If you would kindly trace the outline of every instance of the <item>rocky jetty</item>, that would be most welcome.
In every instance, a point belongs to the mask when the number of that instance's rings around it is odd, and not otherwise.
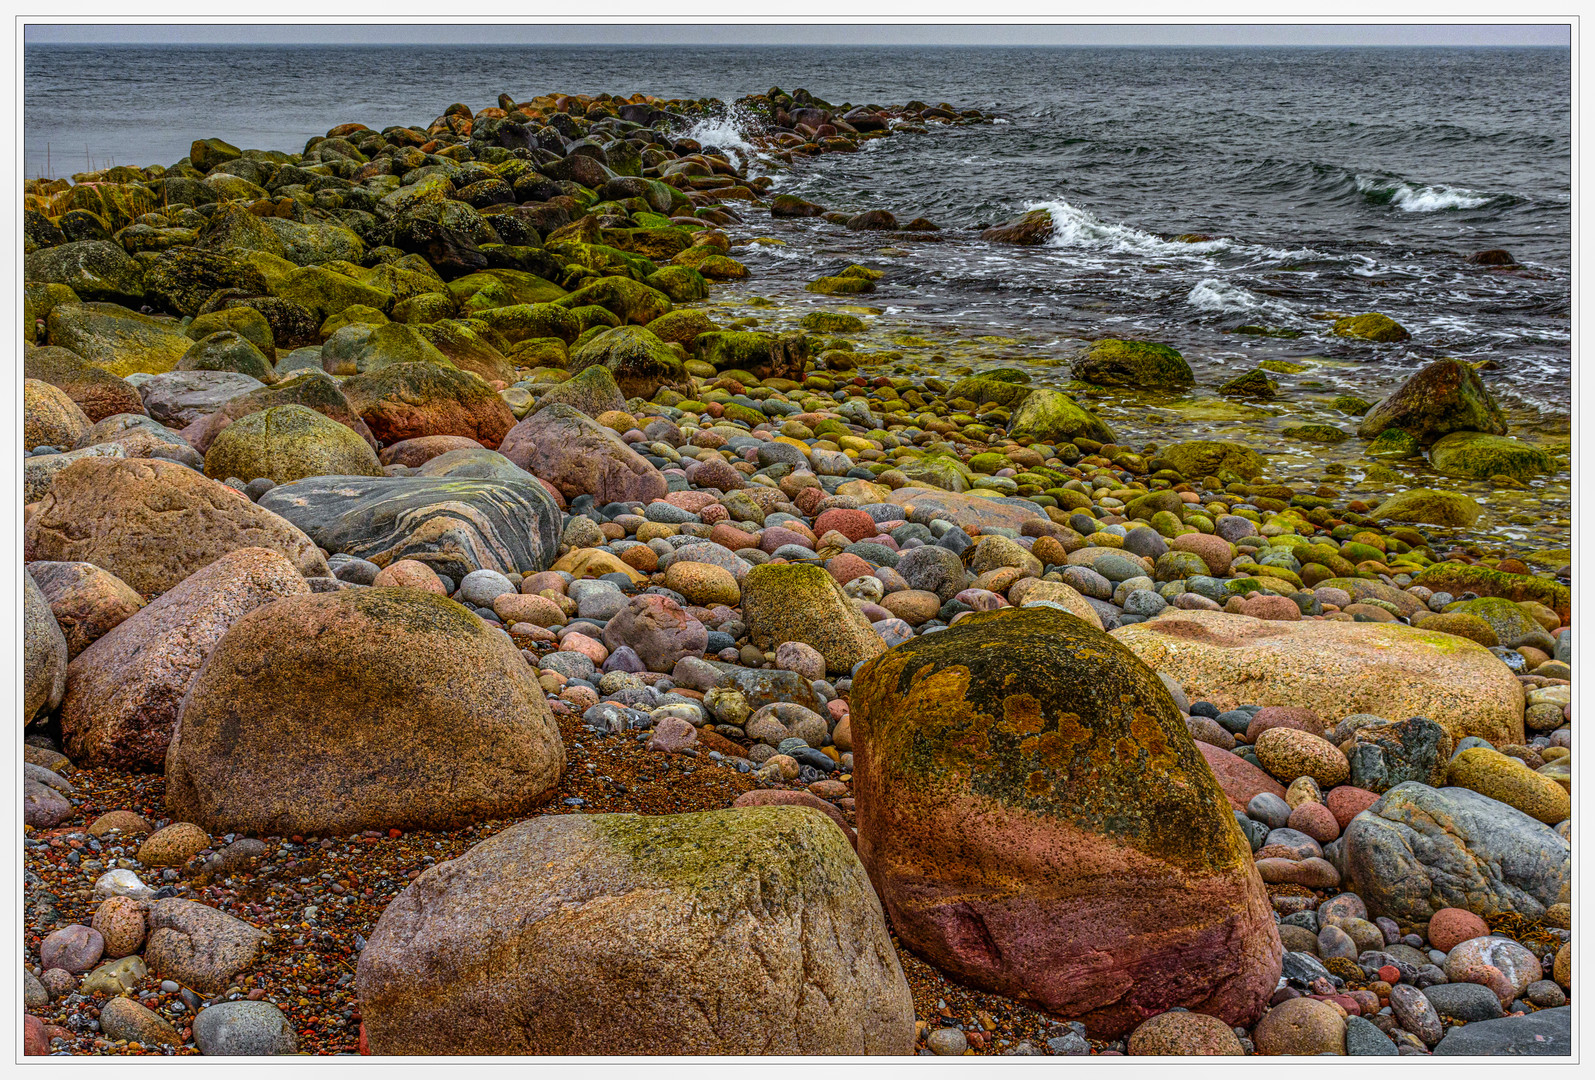
[[[838,104],[775,88],[733,103],[550,93],[382,129],[340,123],[291,154],[200,138],[181,162],[28,182],[24,197],[24,1035],[28,1054],[1416,1055],[1566,1053],[1571,1041],[1571,549],[1534,545],[1482,492],[1522,494],[1563,464],[1513,423],[1474,366],[1438,358],[1377,402],[1343,399],[1361,425],[1289,428],[1327,458],[1312,482],[1258,446],[1144,409],[1200,394],[1267,405],[1297,392],[1274,367],[1211,379],[1196,354],[1103,325],[1038,366],[1010,367],[993,339],[953,340],[934,371],[897,350],[910,333],[868,300],[901,284],[896,256],[860,254],[778,300],[754,295],[749,244],[1045,244],[1056,228],[1046,209],[979,231],[945,229],[898,206],[826,206],[774,190],[774,173],[886,139],[928,139],[992,117],[944,104]],[[1374,350],[1422,338],[1379,313],[1327,315],[1339,348]],[[744,134],[733,149],[688,137],[731,116]]]

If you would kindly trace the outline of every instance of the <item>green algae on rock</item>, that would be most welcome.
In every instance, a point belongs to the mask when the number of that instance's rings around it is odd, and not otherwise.
[[[1401,521],[1449,527],[1471,527],[1478,519],[1483,510],[1476,500],[1464,494],[1424,488],[1405,491],[1381,501],[1368,516],[1369,521]]]
[[[1335,335],[1382,343],[1407,341],[1412,336],[1406,329],[1389,317],[1379,313],[1368,313],[1339,318],[1334,321],[1332,331]]]
[[[1067,442],[1077,437],[1084,437],[1100,442],[1112,442],[1115,438],[1114,432],[1105,422],[1062,392],[1039,388],[1030,391],[1020,402],[1009,423],[1008,435],[1015,438],[1028,438],[1049,443]]]
[[[1158,343],[1112,339],[1104,339],[1095,342],[1072,367],[1075,378],[1099,385],[1144,390],[1185,389],[1195,386],[1195,379],[1190,367],[1179,352],[1169,346]]]
[[[1514,439],[1472,431],[1455,431],[1438,440],[1430,449],[1430,460],[1436,471],[1451,477],[1469,479],[1485,479],[1503,475],[1519,481],[1526,481],[1553,471],[1556,465],[1550,456],[1537,448]]]
[[[1233,1024],[1255,1019],[1275,984],[1281,951],[1261,883],[1227,800],[1158,678],[1119,644],[1071,615],[1038,606],[969,615],[946,631],[908,641],[865,666],[854,681],[852,730],[860,852],[904,942],[962,980],[1005,994],[1030,998],[1056,1014],[1079,1018],[1100,1038],[1124,1034],[1147,1017],[1177,1005],[1208,1011]]]
[[[370,445],[347,426],[297,403],[279,405],[247,413],[223,429],[212,441],[205,455],[205,473],[215,479],[235,478],[246,482],[263,476],[280,485],[306,478],[332,475],[383,476],[383,469]]]
[[[1517,602],[1533,601],[1544,604],[1565,620],[1570,617],[1571,589],[1549,579],[1531,575],[1513,574],[1481,566],[1447,562],[1428,567],[1414,578],[1412,584],[1457,595],[1466,592],[1488,597],[1500,597]]]
[[[1425,445],[1453,431],[1474,431],[1503,436],[1506,431],[1504,415],[1473,367],[1454,359],[1442,359],[1422,368],[1365,414],[1357,432],[1363,439],[1373,439],[1391,427],[1403,429]]]
[[[834,578],[821,566],[800,564],[767,564],[754,567],[741,581],[743,617],[755,647],[771,649],[784,642],[797,641],[815,648],[824,659],[830,673],[846,673],[861,660],[868,660],[886,650],[886,644],[848,598]]]
[[[1264,459],[1255,451],[1238,443],[1208,440],[1192,440],[1171,445],[1160,451],[1158,457],[1184,476],[1191,478],[1199,478],[1231,472],[1245,480],[1255,480],[1264,473]]]

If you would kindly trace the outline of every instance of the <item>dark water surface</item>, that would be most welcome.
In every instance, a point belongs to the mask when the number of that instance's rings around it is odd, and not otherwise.
[[[923,215],[943,226],[943,243],[912,244],[872,303],[889,315],[1003,341],[1020,354],[1067,353],[1090,337],[1146,334],[1180,347],[1207,386],[1264,358],[1316,360],[1309,388],[1376,396],[1432,357],[1495,361],[1486,378],[1519,419],[1566,426],[1570,368],[1570,52],[1559,49],[1013,49],[314,47],[52,47],[28,47],[25,58],[25,172],[69,174],[86,165],[173,163],[198,136],[218,136],[243,147],[294,150],[338,122],[425,124],[456,100],[480,109],[505,90],[519,100],[552,91],[734,98],[778,85],[838,102],[944,101],[1001,113],[1001,121],[873,141],[865,151],[764,167],[784,189],[846,211],[886,206],[902,220]],[[847,261],[879,254],[887,239],[809,222],[775,222],[752,210],[750,224],[787,244],[738,250],[757,275],[740,291],[817,301],[800,284]],[[1387,312],[1414,333],[1409,344],[1374,348],[1333,339],[1315,313]],[[1060,227],[1045,248],[1018,249],[979,242],[972,229],[1045,204]],[[1511,250],[1523,268],[1506,272],[1467,265],[1465,255],[1496,246]],[[698,137],[749,153],[735,117]],[[1300,333],[1291,339],[1232,333],[1243,324]],[[1193,245],[1167,239],[1187,232],[1213,238]]]

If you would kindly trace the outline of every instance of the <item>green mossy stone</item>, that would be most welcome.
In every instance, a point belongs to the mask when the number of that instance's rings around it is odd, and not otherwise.
[[[1144,390],[1173,390],[1194,387],[1195,379],[1190,367],[1178,351],[1166,345],[1150,342],[1104,339],[1095,342],[1073,366],[1073,377],[1099,385]]]
[[[596,365],[608,368],[624,397],[651,399],[664,386],[685,383],[686,375],[682,362],[669,347],[644,327],[627,327],[605,328],[587,342],[571,349],[569,369],[576,374]]]
[[[1248,480],[1255,480],[1263,474],[1265,462],[1260,454],[1237,443],[1209,440],[1194,440],[1170,445],[1156,456],[1188,479],[1197,479],[1229,472]]]
[[[1425,366],[1366,413],[1358,430],[1359,437],[1371,439],[1391,428],[1399,428],[1409,432],[1425,445],[1453,431],[1475,431],[1504,436],[1507,430],[1503,413],[1473,367],[1449,357]]]
[[[458,307],[450,297],[442,293],[430,292],[413,296],[395,304],[392,313],[392,321],[414,326],[421,326],[452,318]]]
[[[623,324],[645,325],[672,309],[672,303],[666,295],[640,282],[621,277],[611,276],[600,278],[553,302],[555,306],[571,309],[593,304],[606,308],[620,319]]]
[[[265,476],[279,485],[317,476],[383,476],[383,469],[372,447],[350,428],[302,405],[288,404],[249,413],[224,428],[212,442],[205,456],[205,474],[217,480],[233,477],[247,481]]]
[[[1222,384],[1219,388],[1219,393],[1225,396],[1252,399],[1270,400],[1278,396],[1278,384],[1269,377],[1265,370],[1260,366],[1251,371],[1235,377]]]
[[[277,295],[300,304],[316,313],[321,321],[356,304],[386,312],[391,309],[395,300],[392,293],[369,286],[354,278],[319,266],[310,266],[297,269],[288,274]]]
[[[325,319],[321,324],[318,332],[324,342],[345,327],[355,325],[376,327],[386,325],[391,321],[386,314],[375,308],[357,304],[348,307]]]
[[[1009,436],[1016,438],[1029,438],[1048,443],[1062,442],[1082,437],[1105,443],[1116,441],[1112,429],[1098,417],[1062,392],[1048,389],[1035,389],[1025,396],[1014,411],[1008,427]]]
[[[25,281],[62,285],[71,289],[81,301],[114,303],[136,306],[143,302],[146,292],[144,273],[139,264],[118,245],[107,241],[89,240],[41,249],[24,256],[23,277]]]
[[[194,343],[181,330],[175,320],[161,320],[134,312],[115,304],[95,303],[59,303],[52,309],[46,321],[48,344],[69,349],[89,363],[121,377],[136,373],[163,373],[171,370]]]
[[[865,329],[865,322],[858,317],[847,313],[817,311],[806,314],[799,323],[803,330],[813,333],[859,333]]]
[[[269,385],[278,379],[272,362],[250,341],[234,331],[223,329],[193,343],[176,365],[177,371],[215,371],[236,372],[250,376]]]
[[[1339,395],[1332,400],[1331,406],[1338,411],[1353,416],[1362,416],[1372,407],[1372,403],[1351,395]]]
[[[475,316],[512,345],[529,339],[542,338],[556,338],[567,344],[573,342],[582,330],[581,321],[564,306],[553,303],[521,304],[488,310]]]
[[[709,296],[709,286],[703,275],[696,270],[682,266],[666,266],[645,278],[643,283],[667,296],[673,303],[685,303],[704,299]]]
[[[272,331],[269,323],[259,311],[251,307],[239,306],[211,312],[197,316],[186,328],[187,335],[197,342],[216,332],[229,331],[239,334],[269,358],[275,355]]]
[[[1468,591],[1480,596],[1500,597],[1517,602],[1534,601],[1552,609],[1565,621],[1570,617],[1571,589],[1544,577],[1510,574],[1482,566],[1445,562],[1430,567],[1414,578],[1412,584],[1457,595]]]
[[[1467,495],[1430,489],[1413,489],[1393,496],[1381,502],[1367,518],[1371,521],[1402,521],[1448,527],[1470,527],[1476,523],[1482,511],[1478,502]]]
[[[1435,470],[1446,476],[1468,479],[1483,479],[1504,475],[1523,482],[1555,471],[1555,462],[1548,454],[1530,445],[1511,438],[1470,431],[1457,431],[1443,437],[1430,447],[1430,461]]]
[[[1337,444],[1352,438],[1351,433],[1328,424],[1307,424],[1281,429],[1281,434],[1287,437],[1312,442],[1328,444]]]
[[[1332,331],[1335,335],[1382,343],[1407,341],[1412,336],[1406,329],[1389,317],[1378,313],[1367,313],[1359,315],[1343,317],[1334,321]]]
[[[859,295],[872,293],[875,287],[873,282],[863,278],[838,276],[823,276],[806,284],[804,290],[821,295]]]
[[[1366,449],[1367,456],[1374,459],[1391,460],[1409,460],[1421,455],[1421,447],[1417,438],[1404,430],[1396,428],[1388,428],[1372,440]]]

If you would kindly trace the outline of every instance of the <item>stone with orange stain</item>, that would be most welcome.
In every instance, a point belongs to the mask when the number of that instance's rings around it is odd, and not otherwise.
[[[1175,1005],[1213,1014],[1231,1025],[1255,1021],[1276,985],[1282,950],[1264,889],[1224,792],[1198,750],[1161,682],[1127,650],[1077,619],[1044,607],[970,614],[947,631],[914,639],[871,661],[854,680],[851,727],[859,850],[902,941],[962,982],[1035,1003],[1054,1014],[1081,1019],[1094,1036],[1114,1038]]]

